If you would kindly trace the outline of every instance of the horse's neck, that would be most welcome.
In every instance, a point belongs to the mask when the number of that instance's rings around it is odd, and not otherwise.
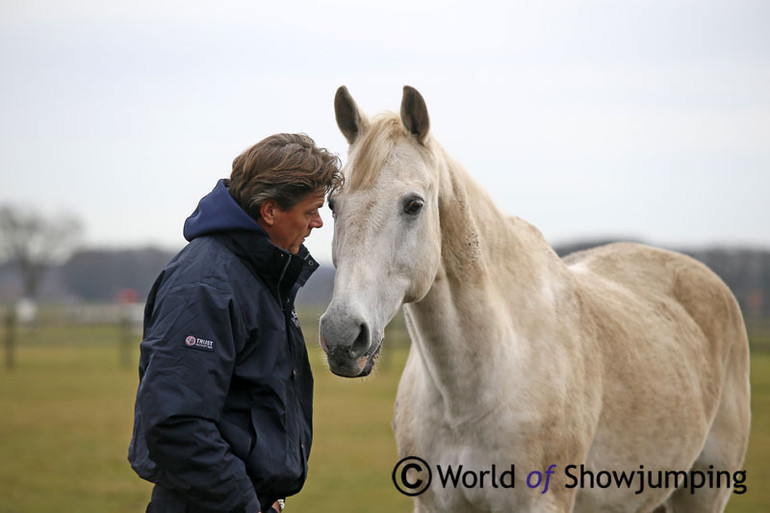
[[[509,374],[519,366],[526,366],[531,340],[542,338],[543,330],[555,314],[555,297],[562,288],[566,269],[558,257],[535,228],[523,221],[507,217],[500,213],[483,190],[448,160],[442,179],[440,206],[442,241],[442,267],[429,293],[421,301],[405,307],[415,343],[425,364],[429,378],[441,393],[449,413],[458,423],[484,414],[495,407],[495,388],[502,373]]]
[[[443,152],[439,205],[442,242],[442,271],[438,278],[446,277],[453,285],[454,293],[470,294],[476,301],[496,303],[500,300],[481,294],[484,284],[506,297],[509,306],[518,306],[517,301],[546,307],[553,297],[549,289],[565,279],[567,273],[566,267],[547,242],[537,228],[523,220],[500,212],[487,192],[469,176],[463,168],[457,164]]]

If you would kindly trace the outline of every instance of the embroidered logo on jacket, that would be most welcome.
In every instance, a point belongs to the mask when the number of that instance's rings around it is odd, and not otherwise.
[[[295,327],[300,328],[300,323],[299,318],[297,314],[296,309],[293,309],[291,313],[291,319]]]
[[[185,339],[185,346],[190,348],[202,350],[207,351],[214,351],[214,341],[200,338],[193,336],[187,336]]]

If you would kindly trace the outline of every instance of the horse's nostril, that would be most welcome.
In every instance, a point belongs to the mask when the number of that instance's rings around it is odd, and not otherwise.
[[[369,331],[368,327],[366,323],[361,323],[359,329],[359,333],[357,337],[353,343],[351,349],[351,353],[357,357],[363,354],[369,347]]]

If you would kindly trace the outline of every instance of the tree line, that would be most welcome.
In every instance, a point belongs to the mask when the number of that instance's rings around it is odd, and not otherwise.
[[[123,291],[131,290],[143,302],[160,270],[175,256],[175,251],[148,247],[133,249],[87,249],[76,251],[64,262],[49,267],[43,276],[37,299],[43,302],[77,301],[96,302],[116,301]],[[770,250],[724,247],[708,249],[682,251],[703,262],[712,269],[727,283],[738,299],[745,313],[770,315]],[[302,303],[318,305],[325,304],[331,297],[334,276],[333,267],[329,263],[318,270],[301,292]],[[0,264],[0,300],[11,301],[24,295],[18,264],[11,261]],[[599,244],[599,242],[585,242],[556,247],[557,253],[564,255]]]
[[[69,301],[106,302],[129,298],[144,301],[158,273],[174,255],[175,251],[150,247],[133,249],[77,249],[82,228],[80,222],[70,214],[47,218],[31,210],[0,206],[0,301],[8,304],[23,297],[44,302]],[[770,250],[732,247],[720,247],[708,249],[689,250],[685,248],[668,248],[684,252],[703,262],[721,276],[737,297],[745,313],[770,316]],[[331,297],[334,273],[330,264],[317,271],[300,293],[298,303],[308,305],[324,305]],[[554,248],[560,256],[613,241],[609,240],[592,240],[569,244],[558,245]]]

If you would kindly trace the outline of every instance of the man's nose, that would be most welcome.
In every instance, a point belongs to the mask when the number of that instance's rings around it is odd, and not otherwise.
[[[323,225],[323,221],[320,215],[321,214],[316,214],[316,215],[311,222],[311,228],[321,228]]]

